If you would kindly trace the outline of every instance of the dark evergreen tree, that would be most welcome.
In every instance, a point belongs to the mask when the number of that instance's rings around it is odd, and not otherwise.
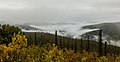
[[[57,46],[57,29],[55,32],[55,46]]]
[[[83,42],[81,37],[80,49],[81,53],[83,50]]]
[[[105,48],[104,54],[106,57],[107,53],[107,42],[105,42],[105,46],[104,50]]]
[[[100,28],[99,33],[99,56],[102,56],[102,30]]]

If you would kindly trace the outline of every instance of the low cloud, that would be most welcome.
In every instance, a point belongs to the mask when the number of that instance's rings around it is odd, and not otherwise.
[[[88,23],[87,22],[91,23],[104,22],[112,21],[117,22],[120,20],[120,1],[118,0],[16,0],[0,0],[0,21],[2,21],[10,23],[41,23],[48,22],[46,23],[53,22],[84,22]]]

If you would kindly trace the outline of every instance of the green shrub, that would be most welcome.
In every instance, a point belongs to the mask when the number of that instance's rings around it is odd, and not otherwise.
[[[21,31],[18,27],[12,26],[11,26],[7,24],[8,25],[0,25],[0,43],[10,44],[8,43],[12,42],[12,37],[14,33],[22,32]]]

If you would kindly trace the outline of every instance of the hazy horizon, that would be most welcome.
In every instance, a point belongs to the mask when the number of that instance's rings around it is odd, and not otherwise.
[[[78,23],[92,23],[109,22],[119,22],[120,20],[120,0],[0,0],[0,22],[9,23],[21,24],[22,23],[53,23],[53,22],[56,23],[66,22],[67,23],[73,22]]]

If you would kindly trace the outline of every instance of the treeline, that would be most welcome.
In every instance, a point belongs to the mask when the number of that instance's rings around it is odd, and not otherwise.
[[[55,36],[54,34],[39,32],[23,32],[23,34],[25,34],[27,36],[28,40],[28,45],[34,44],[37,45],[43,45],[48,43],[53,44],[54,44],[59,47],[61,48],[65,48],[70,49],[75,51],[73,52],[79,52],[77,51],[83,52],[84,50],[88,52],[97,52],[101,55],[99,56],[110,54],[110,55],[114,55],[114,56],[120,53],[120,47],[115,46],[111,45],[108,45],[106,41],[104,45],[102,42],[102,30],[100,30],[99,34],[98,32],[99,38],[99,42],[93,41],[94,40],[89,40],[89,39],[89,35],[87,40],[81,39],[83,38],[79,39],[76,39],[62,36],[58,35],[57,36],[57,31],[55,31]]]

